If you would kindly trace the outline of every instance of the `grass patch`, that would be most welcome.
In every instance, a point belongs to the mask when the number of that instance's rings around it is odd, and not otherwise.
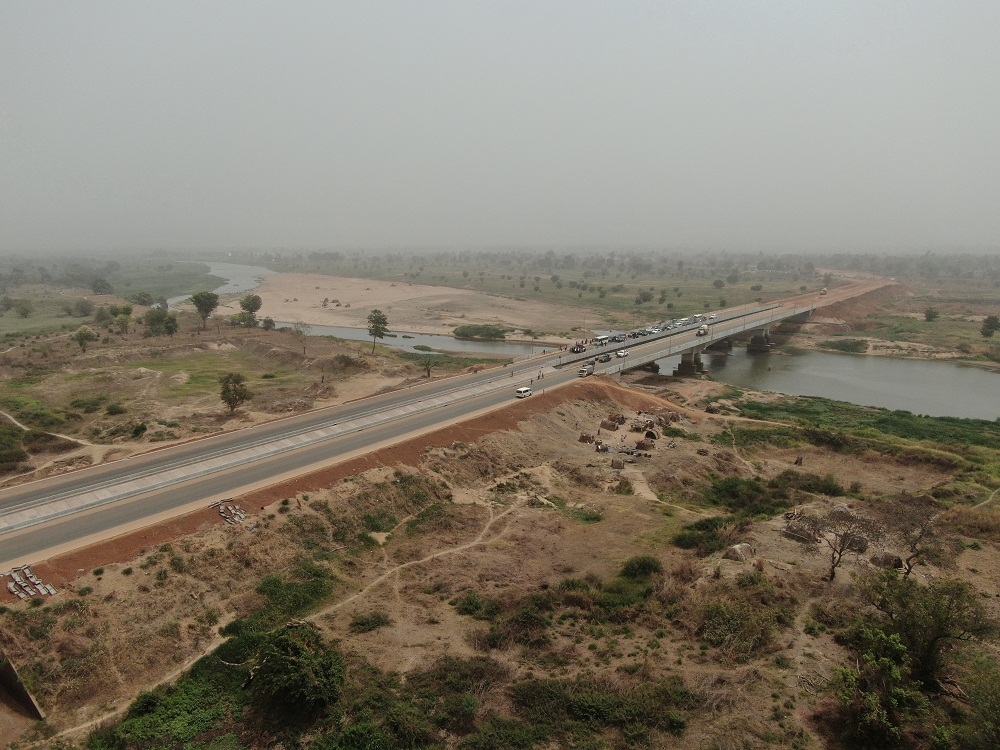
[[[868,341],[863,339],[833,339],[820,342],[816,346],[823,348],[846,353],[867,353],[869,346]]]
[[[432,350],[436,368],[455,369],[461,369],[486,364],[494,364],[502,360],[500,358],[484,356],[478,357],[472,357],[458,356]],[[426,352],[395,351],[391,353],[403,360],[413,362],[423,367],[423,361],[428,356]]]
[[[483,324],[476,325],[464,325],[456,327],[453,332],[455,338],[467,340],[498,341],[504,339],[506,333],[512,329],[497,325]]]
[[[802,397],[793,399],[785,399],[772,403],[740,401],[737,405],[745,417],[766,420],[781,420],[839,431],[872,432],[914,441],[934,442],[958,448],[967,445],[973,445],[994,448],[1000,444],[1000,421],[915,415],[907,411],[860,406],[818,397]]]

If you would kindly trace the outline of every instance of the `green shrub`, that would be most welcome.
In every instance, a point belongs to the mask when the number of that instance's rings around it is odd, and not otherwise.
[[[734,516],[716,516],[714,517],[706,518],[685,526],[673,538],[673,543],[683,549],[695,549],[700,556],[705,556],[721,550],[727,545],[726,541],[719,533],[722,528],[728,524],[737,520]]]
[[[94,396],[77,398],[71,401],[70,405],[74,408],[80,409],[86,413],[91,413],[96,412],[107,399],[106,394],[100,394]]]
[[[456,608],[459,614],[470,616],[476,619],[490,621],[494,619],[502,613],[502,606],[498,600],[491,598],[482,598],[477,592],[469,592],[457,601]]]
[[[623,566],[620,575],[625,578],[635,579],[646,578],[655,573],[662,573],[663,568],[661,563],[657,558],[647,555],[645,556],[637,556],[629,559]]]
[[[355,616],[350,623],[350,630],[355,633],[363,633],[370,632],[382,627],[392,624],[391,618],[385,613],[381,611],[374,611],[369,613]]]
[[[869,346],[868,341],[861,339],[836,339],[822,341],[817,344],[818,347],[849,353],[867,353]]]
[[[398,520],[394,514],[384,509],[380,509],[374,512],[366,514],[362,516],[362,522],[366,530],[370,532],[385,533],[392,531],[398,524]]]
[[[613,489],[614,494],[629,496],[634,494],[634,489],[630,480],[625,477],[621,477],[619,481]]]
[[[509,329],[498,325],[481,324],[479,325],[465,325],[456,327],[453,332],[454,338],[465,339],[492,341],[502,340]]]

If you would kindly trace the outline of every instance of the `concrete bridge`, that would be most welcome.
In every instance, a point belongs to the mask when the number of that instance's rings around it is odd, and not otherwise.
[[[674,375],[694,375],[703,371],[701,354],[711,345],[736,337],[748,337],[747,351],[756,352],[767,351],[771,348],[770,331],[775,324],[794,319],[807,320],[817,306],[806,304],[775,304],[763,306],[745,306],[722,311],[717,319],[666,331],[636,340],[631,339],[624,343],[613,343],[595,351],[611,352],[623,348],[629,350],[629,356],[598,367],[597,372],[611,374],[638,367],[666,357],[680,355],[681,361]],[[584,354],[560,357],[558,365],[563,367],[591,359],[595,352],[593,348]],[[707,326],[707,334],[699,336],[696,332],[702,324]]]
[[[779,307],[762,310],[743,315],[727,313],[727,317],[703,322],[709,328],[705,335],[697,337],[697,326],[683,331],[673,330],[669,334],[681,334],[659,339],[649,347],[645,347],[633,357],[630,353],[626,367],[633,368],[669,356],[681,355],[681,361],[674,375],[694,375],[704,371],[701,354],[711,345],[736,337],[749,337],[747,345],[748,351],[755,352],[767,351],[771,348],[770,331],[774,324],[795,318],[808,319],[815,307],[811,305],[791,308]]]

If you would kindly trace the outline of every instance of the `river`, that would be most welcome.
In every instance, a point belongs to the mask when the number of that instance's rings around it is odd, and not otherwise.
[[[817,396],[864,405],[909,411],[915,414],[985,419],[992,420],[1000,418],[1000,374],[980,368],[949,362],[834,353],[786,348],[762,354],[750,354],[738,346],[729,354],[703,354],[703,360],[708,374],[715,379],[737,387],[795,395]],[[679,356],[657,360],[663,373],[670,373],[678,363]]]

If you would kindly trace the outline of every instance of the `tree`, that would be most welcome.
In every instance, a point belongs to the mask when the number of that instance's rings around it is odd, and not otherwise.
[[[368,335],[373,336],[373,347],[372,352],[375,352],[376,339],[384,338],[385,333],[388,331],[388,320],[385,314],[380,310],[376,308],[369,313],[367,318],[368,330]]]
[[[163,329],[166,334],[171,337],[179,331],[179,323],[175,314],[171,313],[167,317],[164,323]]]
[[[712,283],[713,287],[717,289],[721,289],[725,286],[725,282],[721,279],[715,279]]]
[[[421,367],[425,370],[427,379],[431,379],[431,370],[442,363],[442,358],[432,354],[427,354],[420,357],[419,362]]]
[[[157,305],[148,310],[143,317],[143,322],[147,328],[144,334],[146,336],[158,336],[166,334],[173,335],[178,329],[178,325],[175,314],[168,311],[165,306]]]
[[[985,318],[982,324],[981,333],[984,338],[991,338],[996,331],[1000,329],[1000,317],[994,315],[990,315]]]
[[[241,322],[249,327],[257,327],[257,321],[256,314],[262,306],[262,300],[260,296],[252,294],[246,296],[240,300],[239,304],[242,311],[241,316]]]
[[[246,379],[244,375],[236,373],[228,373],[220,378],[221,389],[220,396],[232,414],[241,405],[252,398],[252,394],[246,385]]]
[[[881,536],[881,528],[876,522],[855,514],[847,509],[835,509],[821,516],[815,517],[805,517],[801,520],[815,533],[830,552],[830,559],[827,580],[833,581],[844,556],[849,552],[861,553],[865,551],[870,543]]]
[[[928,307],[924,310],[924,317],[926,322],[933,322],[939,317],[940,313],[937,309],[932,306]]]
[[[95,306],[92,302],[86,299],[78,299],[73,303],[72,312],[73,315],[79,317],[87,317],[94,313]]]
[[[297,321],[293,323],[291,330],[294,337],[298,340],[302,347],[303,355],[306,355],[306,346],[307,338],[311,331],[311,327],[306,323],[302,321]]]
[[[276,325],[274,320],[270,317],[264,317],[260,322],[261,328],[266,331],[270,331],[275,329]]]
[[[91,288],[94,294],[112,294],[114,290],[110,282],[104,278],[98,278],[92,281]]]
[[[908,651],[915,677],[927,686],[933,685],[942,670],[945,653],[957,642],[977,639],[994,631],[995,625],[989,616],[980,594],[972,584],[963,581],[942,579],[925,586],[912,579],[902,580],[893,571],[870,577],[862,582],[861,591],[862,598],[887,618],[887,628],[898,634]]]
[[[885,517],[888,530],[898,541],[901,546],[902,574],[903,580],[907,580],[916,565],[929,562],[939,566],[951,563],[956,552],[955,541],[945,537],[940,526],[940,515],[941,509],[935,500],[930,497],[903,496],[885,505]]]
[[[195,294],[191,296],[190,301],[195,307],[198,314],[203,321],[202,330],[206,330],[207,320],[210,316],[219,306],[219,295],[212,292],[204,291]]]
[[[22,299],[23,300],[18,300],[14,307],[17,314],[22,318],[28,318],[34,312],[33,305],[30,300]]]
[[[852,747],[889,748],[898,746],[903,738],[902,725],[911,714],[919,713],[927,703],[910,678],[909,660],[906,647],[897,634],[888,634],[880,629],[861,626],[857,634],[859,657],[854,668],[835,669],[834,684],[847,726],[847,739],[852,740]]]
[[[78,344],[83,352],[86,352],[88,343],[99,340],[99,335],[88,326],[84,325],[79,328],[71,335],[71,339]]]
[[[113,319],[115,317],[111,314],[109,306],[101,306],[94,312],[94,323],[103,327],[107,327]]]
[[[120,334],[127,334],[129,328],[132,323],[132,319],[130,315],[120,314],[114,318],[114,324]]]
[[[293,622],[267,636],[258,652],[257,666],[253,668],[251,688],[258,699],[302,718],[311,716],[339,699],[345,675],[344,663],[339,653],[325,643],[315,626],[303,623]]]

